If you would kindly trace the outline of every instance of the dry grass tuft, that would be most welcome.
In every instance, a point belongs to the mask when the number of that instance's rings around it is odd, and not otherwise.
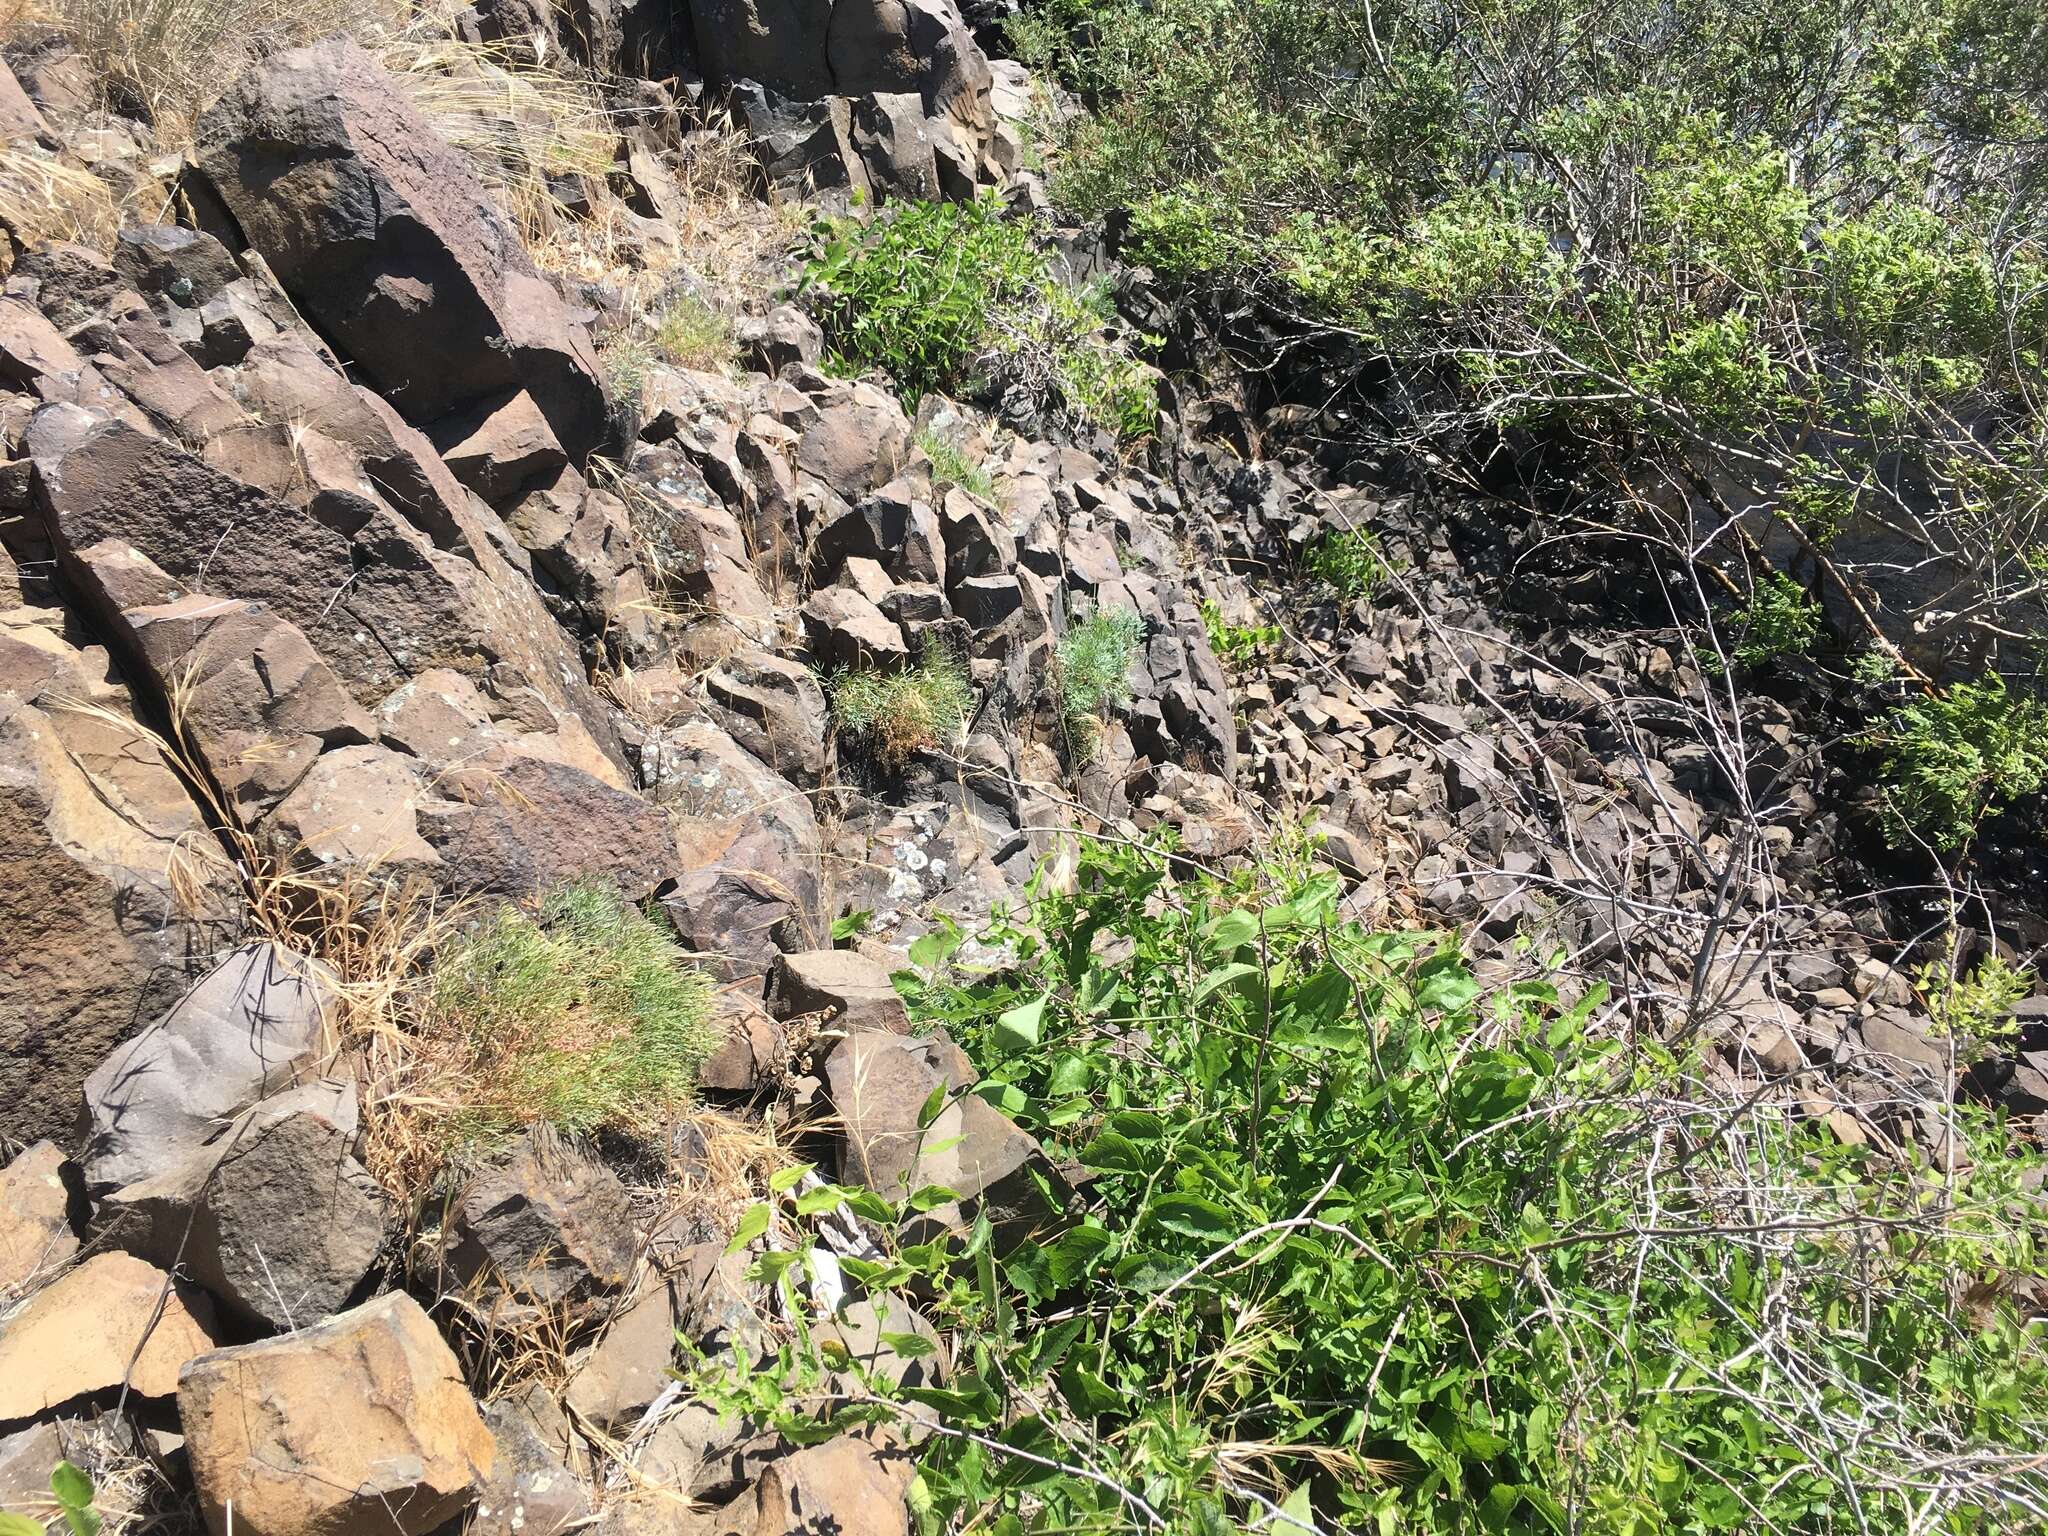
[[[615,160],[616,136],[601,98],[591,84],[527,59],[508,45],[470,43],[455,35],[447,13],[421,8],[375,48],[380,60],[440,135],[470,156],[485,183],[499,194],[537,254],[577,222],[552,189],[552,178],[579,175],[604,179]]]
[[[30,139],[19,138],[0,145],[0,219],[24,248],[48,240],[70,241],[104,251],[110,249],[120,220],[114,192],[98,176],[56,158]]]
[[[39,21],[60,31],[87,61],[98,81],[105,106],[142,111],[156,125],[159,142],[166,147],[189,143],[199,117],[250,63],[270,53],[339,33],[367,40],[399,22],[401,13],[392,0],[30,0],[16,21]]]

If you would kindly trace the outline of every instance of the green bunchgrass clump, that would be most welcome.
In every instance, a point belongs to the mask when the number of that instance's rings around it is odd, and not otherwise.
[[[728,316],[695,296],[684,295],[668,303],[651,318],[653,351],[660,357],[683,367],[702,372],[718,371],[730,367],[736,355],[733,328]]]
[[[1129,701],[1132,691],[1130,672],[1144,638],[1144,621],[1132,611],[1099,609],[1074,619],[1055,650],[1052,685],[1062,727],[1073,749],[1083,757],[1090,755],[1104,715],[1111,709]]]
[[[1390,571],[1374,539],[1365,530],[1349,529],[1328,533],[1307,552],[1305,563],[1310,573],[1330,586],[1345,600],[1370,599],[1386,581]]]
[[[928,427],[917,435],[914,443],[931,461],[934,479],[941,484],[951,484],[993,505],[997,497],[996,486],[989,472],[959,444],[949,437]]]
[[[2048,702],[2010,695],[2002,679],[1993,675],[1975,684],[1958,684],[1937,695],[1899,706],[1879,734],[1884,752],[1881,768],[1887,835],[1896,847],[1923,840],[1939,851],[1951,851],[1967,843],[1986,814],[2048,785]]]
[[[973,700],[968,678],[959,660],[936,648],[928,650],[916,666],[892,672],[869,669],[844,670],[828,679],[833,719],[839,730],[861,741],[883,765],[899,767],[913,755],[955,740],[963,729]]]
[[[708,1024],[709,984],[659,925],[606,886],[579,883],[548,895],[534,912],[509,907],[444,952],[434,970],[426,1019],[449,1079],[447,1129],[456,1140],[477,1141],[540,1122],[570,1134],[646,1129],[691,1104],[698,1066],[712,1045]]]

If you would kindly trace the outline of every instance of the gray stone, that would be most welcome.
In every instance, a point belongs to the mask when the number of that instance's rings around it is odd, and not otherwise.
[[[324,1035],[336,995],[327,973],[317,963],[259,941],[234,950],[160,1020],[115,1050],[86,1082],[82,1129],[86,1180],[91,1189],[104,1190],[136,1182],[183,1161],[236,1112],[301,1077],[311,1076],[326,1046]]]

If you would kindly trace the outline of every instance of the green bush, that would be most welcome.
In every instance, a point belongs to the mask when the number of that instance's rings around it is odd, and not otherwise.
[[[833,364],[849,372],[878,367],[890,373],[910,396],[955,388],[964,380],[982,348],[997,306],[1018,302],[1041,282],[1043,269],[1026,224],[1004,217],[999,202],[985,197],[970,203],[906,203],[866,226],[848,220],[826,225],[805,273],[804,285],[829,342]]]
[[[836,727],[865,744],[885,766],[899,767],[915,754],[955,741],[963,731],[973,700],[969,680],[960,662],[939,648],[928,649],[916,666],[896,671],[861,669],[842,671],[827,679]]]
[[[1349,339],[1396,377],[1355,420],[1386,452],[1435,454],[1475,475],[1472,454],[1505,430],[1571,446],[1542,472],[1650,515],[1643,525],[1690,549],[1667,488],[1681,487],[1829,537],[1867,504],[1885,516],[1893,485],[1914,484],[1915,534],[1961,581],[1942,601],[2011,628],[2009,602],[2036,585],[2026,554],[2048,535],[2039,447],[2048,428],[2048,256],[2036,234],[2048,216],[2048,63],[2030,14],[1996,0],[1791,1],[1759,12],[1702,0],[1620,0],[1561,25],[1555,4],[1506,0],[1109,0],[1085,8],[1030,6],[1065,43],[1053,64],[1093,107],[1068,127],[1053,186],[1062,207],[1119,221],[1127,255],[1243,311],[1245,290],[1310,333]]]
[[[698,1066],[713,1044],[708,1019],[710,985],[675,944],[667,929],[632,906],[609,886],[583,883],[548,894],[533,913],[508,906],[437,959],[432,978],[425,1049],[448,1070],[435,1089],[448,1095],[452,1128],[463,1139],[484,1139],[539,1122],[573,1134],[647,1128],[687,1106],[693,1099]]]
[[[850,373],[874,367],[888,372],[908,395],[981,390],[997,394],[1016,384],[1043,405],[1128,439],[1145,435],[1153,429],[1157,401],[1151,377],[1114,332],[1113,314],[1100,290],[1075,291],[1056,280],[1027,223],[1004,216],[999,201],[989,196],[968,204],[904,204],[866,227],[846,219],[822,225],[804,276],[804,291],[827,336],[832,365]]]
[[[1069,1226],[885,1240],[949,1197],[946,1190],[819,1189],[792,1199],[798,1221],[843,1206],[876,1223],[887,1251],[842,1271],[868,1290],[909,1296],[957,1332],[956,1366],[943,1385],[904,1388],[796,1339],[763,1370],[707,1369],[700,1381],[716,1400],[812,1438],[864,1421],[935,1422],[911,1496],[921,1531],[1222,1533],[1237,1530],[1433,1533],[1971,1532],[2032,1530],[2048,1484],[2036,1452],[2048,1425],[2048,1356],[2013,1297],[2044,1271],[2030,1182],[2039,1166],[1978,1113],[1959,1111],[1971,1163],[1951,1177],[1849,1145],[1612,1025],[1598,989],[1572,999],[1541,978],[1485,995],[1455,949],[1425,935],[1373,933],[1341,920],[1336,877],[1278,864],[1231,880],[1172,884],[1169,850],[1086,844],[1069,894],[1040,890],[1030,919],[983,934],[1018,957],[1003,974],[951,968],[957,931],[921,939],[899,984],[920,1026],[947,1028],[984,1075],[972,1088],[1090,1176]],[[764,1256],[755,1273],[788,1283],[803,1272],[801,1251]],[[927,1341],[900,1334],[885,1348],[925,1353]]]
[[[1090,754],[1103,717],[1112,708],[1128,702],[1132,695],[1130,672],[1144,638],[1144,622],[1134,611],[1097,609],[1075,615],[1056,647],[1051,682],[1061,721],[1070,742],[1081,756]]]
[[[1305,562],[1310,573],[1331,586],[1345,600],[1371,599],[1391,574],[1376,542],[1367,531],[1353,529],[1330,532],[1308,550]]]
[[[1916,699],[1894,711],[1880,733],[1887,834],[1897,847],[1921,841],[1949,853],[1968,842],[1985,814],[2040,791],[2048,781],[2048,705],[2037,699],[2010,695],[2002,678],[1993,676],[1973,684],[1959,684],[1933,696]]]

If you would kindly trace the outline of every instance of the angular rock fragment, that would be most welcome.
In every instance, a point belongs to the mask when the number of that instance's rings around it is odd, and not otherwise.
[[[165,1398],[177,1390],[180,1367],[215,1344],[212,1308],[204,1295],[175,1281],[167,1273],[129,1254],[102,1252],[48,1284],[0,1326],[0,1424],[32,1417],[76,1400],[118,1390],[126,1381],[132,1394],[145,1398]]]
[[[460,1365],[416,1301],[393,1292],[315,1326],[269,1340],[201,1355],[187,1364],[178,1381],[179,1416],[202,1510],[215,1536],[322,1536],[356,1531],[422,1536],[465,1511],[493,1473],[496,1456],[493,1438],[463,1382]]]

